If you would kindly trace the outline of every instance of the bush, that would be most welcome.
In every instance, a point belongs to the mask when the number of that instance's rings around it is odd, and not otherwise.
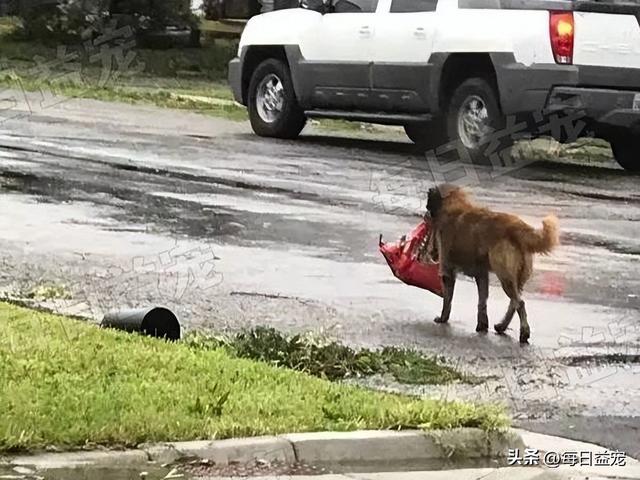
[[[109,14],[109,0],[22,0],[18,8],[19,15],[22,19],[24,32],[28,38],[55,42],[60,41],[66,42],[76,40],[94,30],[105,21]]]
[[[20,0],[18,11],[23,23],[24,32],[28,38],[56,42],[77,42],[83,39],[90,38],[102,31],[112,16],[118,16],[120,20],[119,24],[125,23],[133,28],[135,32],[156,31],[168,26],[194,28],[197,24],[197,19],[190,10],[190,0]]]

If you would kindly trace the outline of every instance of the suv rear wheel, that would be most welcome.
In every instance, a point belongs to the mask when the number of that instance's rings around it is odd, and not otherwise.
[[[509,149],[514,141],[508,136],[503,135],[498,138],[499,144],[496,149],[488,150],[493,138],[494,133],[504,128],[506,122],[500,108],[495,90],[487,80],[480,77],[467,79],[457,86],[450,97],[447,110],[446,127],[448,140],[459,142],[461,147],[465,150],[469,158],[473,163],[484,164],[491,164],[491,155],[499,155],[502,164],[504,156],[510,153]]]
[[[303,111],[298,104],[292,82],[288,66],[280,60],[274,59],[268,59],[259,64],[252,75],[249,86],[248,109],[250,122],[255,133],[261,136],[291,139],[296,138],[305,126],[306,118]]]
[[[610,141],[615,159],[625,170],[636,173],[640,172],[640,139],[634,136],[630,133],[626,133],[617,136]]]

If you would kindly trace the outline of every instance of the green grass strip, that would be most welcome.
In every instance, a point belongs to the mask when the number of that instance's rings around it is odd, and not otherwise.
[[[331,382],[299,372],[232,356],[225,348],[206,349],[181,342],[175,343],[98,328],[80,321],[0,303],[0,446],[1,451],[31,450],[53,445],[60,448],[77,448],[97,445],[131,446],[142,442],[221,438],[308,431],[370,429],[479,427],[489,430],[506,426],[509,421],[500,407],[451,401],[427,400],[372,391]]]

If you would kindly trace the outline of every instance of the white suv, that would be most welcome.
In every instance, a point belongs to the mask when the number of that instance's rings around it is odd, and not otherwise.
[[[616,160],[626,169],[640,172],[640,0],[328,0],[303,0],[302,7],[275,11],[253,17],[244,29],[236,58],[229,63],[229,80],[236,100],[248,107],[252,128],[259,135],[293,139],[300,133],[308,117],[335,118],[404,126],[411,140],[430,150],[455,141],[472,161],[486,160],[497,146],[506,146],[521,135],[530,137],[549,135],[565,143],[587,134],[611,141]],[[573,119],[572,128],[562,128],[562,118]]]

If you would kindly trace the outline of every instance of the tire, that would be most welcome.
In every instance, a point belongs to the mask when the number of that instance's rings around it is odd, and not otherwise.
[[[638,137],[634,137],[631,133],[624,133],[626,134],[616,136],[615,138],[610,141],[614,156],[614,157],[620,166],[629,172],[640,173],[640,140]]]
[[[435,149],[447,142],[444,122],[441,120],[434,120],[426,123],[413,123],[405,125],[404,128],[405,132],[409,139],[421,149],[426,151],[427,150]]]
[[[500,108],[496,92],[492,86],[486,79],[478,77],[465,80],[454,89],[448,102],[446,113],[446,131],[449,142],[455,142],[457,148],[466,153],[467,157],[459,160],[469,160],[473,163],[486,165],[498,163],[505,164],[505,156],[510,155],[510,148],[514,142],[510,135],[500,135],[496,138],[495,134],[505,128],[506,120]],[[465,156],[458,153],[459,158]],[[497,144],[493,139],[499,140]]]
[[[259,64],[252,75],[249,86],[248,108],[250,123],[255,133],[260,136],[287,139],[295,139],[306,125],[306,118],[296,99],[288,66],[280,60],[274,59],[268,59]]]

